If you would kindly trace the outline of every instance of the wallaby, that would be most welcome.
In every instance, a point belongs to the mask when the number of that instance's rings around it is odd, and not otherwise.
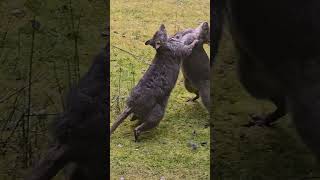
[[[77,86],[73,87],[69,92],[66,99],[66,109],[62,114],[53,121],[51,129],[55,142],[52,144],[47,153],[34,168],[25,180],[48,180],[52,178],[62,169],[68,165],[72,165],[71,173],[68,179],[73,180],[107,179],[108,175],[107,171],[109,162],[108,159],[108,127],[107,129],[109,102],[108,88],[109,76],[109,62],[108,60],[110,47],[107,45],[100,54],[96,56],[88,73],[81,78]]]
[[[187,56],[191,54],[192,50],[198,42],[197,38],[188,45],[186,45],[182,42],[168,38],[165,26],[162,24],[157,32],[154,34],[153,38],[145,42],[145,45],[151,45],[156,50],[156,54],[150,66],[138,83],[132,90],[128,99],[127,100],[127,106],[122,114],[117,119],[111,127],[111,133],[113,133],[118,126],[131,114],[133,114],[133,120],[138,119],[137,127],[134,130],[135,141],[138,141],[138,137],[141,132],[151,129],[157,126],[164,115],[166,107],[170,94],[176,83],[178,77],[181,61]]]
[[[319,141],[320,137],[320,58],[320,22],[316,20],[320,15],[320,1],[310,1],[286,0],[282,1],[264,0],[257,1],[253,0],[217,0],[215,3],[215,19],[220,20],[215,28],[213,32],[220,33],[213,36],[215,41],[220,39],[221,31],[224,24],[222,20],[227,19],[234,42],[240,53],[239,66],[239,74],[241,82],[246,88],[248,92],[257,98],[270,99],[276,99],[275,104],[279,101],[278,105],[280,109],[276,118],[270,118],[274,121],[286,113],[286,108],[291,114],[297,130],[306,144],[320,157],[320,145]],[[272,120],[263,120],[267,124]]]
[[[184,84],[186,89],[190,92],[197,95],[193,98],[187,101],[194,101],[199,98],[199,94],[202,101],[208,111],[210,111],[210,104],[211,106],[210,97],[210,60],[203,47],[203,43],[210,43],[210,32],[208,23],[205,22],[200,24],[197,28],[193,29],[189,29],[182,31],[176,33],[173,37],[178,40],[184,41],[186,43],[190,42],[198,36],[200,36],[203,41],[193,49],[192,53],[182,61],[182,70],[184,78]]]

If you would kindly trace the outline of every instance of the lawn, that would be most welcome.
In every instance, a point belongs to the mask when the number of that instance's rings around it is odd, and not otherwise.
[[[126,179],[191,179],[209,179],[210,161],[210,139],[208,124],[209,115],[200,101],[192,103],[185,101],[194,95],[187,92],[183,85],[183,80],[181,72],[177,83],[170,97],[165,116],[157,128],[143,134],[138,142],[134,142],[133,131],[134,123],[129,121],[130,117],[122,124],[119,127],[111,137],[111,179],[118,179],[122,177]],[[112,123],[125,107],[125,101],[130,91],[138,81],[148,67],[155,54],[155,50],[150,46],[145,46],[144,42],[152,37],[161,24],[165,24],[168,33],[171,34],[183,29],[198,26],[199,22],[208,21],[210,12],[209,0],[192,1],[188,0],[174,1],[176,0],[152,1],[136,0],[132,1],[120,0],[111,2],[111,19],[110,23],[111,53],[111,83],[111,121]],[[209,47],[205,46],[208,53],[209,55]]]
[[[313,179],[320,179],[320,169],[314,157],[301,141],[295,130],[293,123],[288,115],[278,121],[273,128],[261,127],[253,127],[249,128],[241,126],[248,122],[250,113],[258,114],[271,112],[275,109],[270,102],[266,101],[256,100],[247,93],[238,81],[236,69],[237,60],[238,56],[231,42],[230,35],[226,33],[223,39],[220,53],[217,59],[213,75],[214,89],[214,119],[216,143],[215,160],[217,175],[217,180],[290,180],[309,179],[311,177],[319,177]]]

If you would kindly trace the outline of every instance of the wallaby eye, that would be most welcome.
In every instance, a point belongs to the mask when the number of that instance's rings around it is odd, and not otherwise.
[[[156,41],[156,45],[160,45],[162,43],[160,41]]]

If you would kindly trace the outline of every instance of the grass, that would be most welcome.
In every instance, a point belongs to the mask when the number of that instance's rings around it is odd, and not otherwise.
[[[256,100],[248,94],[240,84],[237,78],[236,68],[236,64],[238,56],[231,42],[230,34],[225,34],[221,48],[222,50],[218,57],[213,75],[214,87],[214,118],[216,142],[216,154],[215,163],[217,167],[217,176],[216,180],[274,180],[282,180],[287,179],[292,180],[296,180],[313,177],[320,177],[320,173],[319,164],[317,164],[315,158],[312,154],[301,141],[295,131],[294,126],[288,115],[277,122],[274,128],[253,127],[247,128],[241,126],[249,121],[248,113],[255,113],[259,114],[273,111],[275,107],[269,102]]]
[[[180,72],[180,76],[170,98],[164,119],[160,123],[158,127],[142,135],[139,143],[134,142],[133,132],[134,124],[128,120],[123,123],[115,132],[111,138],[111,160],[110,164],[111,168],[111,179],[118,179],[123,176],[126,179],[159,179],[163,177],[166,179],[209,179],[209,170],[210,166],[209,155],[209,128],[204,128],[208,122],[209,116],[204,107],[199,103],[185,103],[186,100],[194,95],[187,92],[183,85],[183,80]],[[144,42],[152,37],[154,33],[159,27],[161,23],[164,23],[169,34],[172,34],[178,31],[186,28],[195,27],[202,21],[209,21],[209,0],[194,1],[184,0],[177,1],[173,0],[155,1],[148,1],[138,0],[130,1],[120,0],[111,2],[111,82],[111,121],[112,123],[124,108],[125,101],[131,89],[138,81],[148,67],[156,51],[149,46],[145,46]],[[189,143],[195,143],[199,146],[196,150],[192,150]],[[203,145],[200,143],[208,143]]]

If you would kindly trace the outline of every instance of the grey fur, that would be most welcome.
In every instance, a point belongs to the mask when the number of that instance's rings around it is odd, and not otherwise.
[[[195,47],[190,55],[183,60],[182,65],[182,69],[184,80],[185,87],[188,91],[196,94],[196,98],[190,99],[193,101],[197,99],[200,96],[203,103],[208,111],[210,111],[210,105],[211,107],[210,98],[210,60],[203,47],[203,43],[210,43],[210,36],[209,25],[205,22],[200,24],[197,28],[193,29],[189,29],[182,31],[176,33],[172,38],[188,43],[194,39],[198,36],[203,40],[202,43],[200,43]]]
[[[133,119],[138,119],[138,125],[134,130],[135,140],[137,141],[140,133],[153,128],[157,126],[164,115],[167,104],[170,94],[176,83],[178,76],[181,62],[183,58],[191,54],[193,48],[199,40],[195,40],[189,45],[184,45],[184,43],[173,39],[169,39],[166,33],[164,25],[161,25],[159,30],[154,35],[152,39],[146,41],[145,45],[150,45],[156,49],[156,54],[150,66],[138,83],[132,90],[128,99],[127,100],[127,108],[118,118],[111,128],[111,134],[129,114],[133,113]]]
[[[66,99],[66,109],[52,124],[51,131],[55,141],[51,146],[46,154],[30,173],[26,180],[38,180],[51,179],[63,168],[70,164],[74,165],[73,166],[69,180],[76,180],[106,179],[108,176],[107,172],[108,164],[107,150],[108,144],[108,140],[107,136],[108,132],[107,127],[108,118],[107,111],[109,107],[108,90],[107,88],[109,79],[108,78],[109,74],[108,70],[109,62],[108,60],[109,44],[94,60],[89,72],[81,78],[78,84],[70,90]]]

